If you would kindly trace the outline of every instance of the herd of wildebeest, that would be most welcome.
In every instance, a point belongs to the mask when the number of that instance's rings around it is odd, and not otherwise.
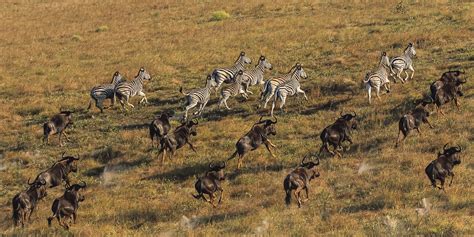
[[[152,147],[156,148],[164,164],[167,151],[171,160],[177,150],[187,145],[196,152],[190,138],[197,135],[198,120],[211,96],[223,84],[229,84],[221,89],[218,108],[224,105],[228,110],[227,100],[232,96],[242,95],[247,100],[250,86],[263,85],[260,96],[264,108],[273,97],[270,119],[261,118],[252,125],[251,129],[236,142],[236,150],[226,161],[210,162],[208,171],[196,180],[195,187],[197,194],[193,198],[205,200],[216,207],[214,200],[219,192],[219,204],[224,196],[221,182],[225,180],[224,170],[228,161],[238,156],[237,169],[241,168],[244,156],[263,144],[273,157],[272,147],[276,146],[268,139],[276,134],[277,118],[272,114],[276,103],[280,99],[280,110],[285,103],[286,97],[301,93],[307,99],[305,92],[300,88],[300,78],[307,78],[302,65],[298,63],[293,66],[287,74],[266,80],[263,76],[266,70],[271,70],[272,66],[264,56],[260,57],[255,68],[246,70],[244,66],[252,61],[241,51],[234,65],[228,68],[218,68],[207,76],[205,87],[192,90],[185,94],[180,87],[180,91],[185,97],[184,115],[177,119],[181,120],[181,125],[172,130],[170,119],[177,117],[173,111],[162,112],[149,124],[149,129]],[[47,195],[47,189],[65,184],[65,190],[63,196],[56,198],[52,205],[52,215],[47,218],[49,226],[55,217],[61,226],[68,229],[71,221],[75,222],[79,203],[85,199],[81,192],[86,186],[85,182],[70,185],[68,174],[77,171],[77,164],[79,157],[67,156],[63,153],[62,157],[48,169],[40,173],[31,183],[28,179],[28,189],[17,194],[12,200],[14,225],[23,225],[30,218],[39,201]],[[305,156],[297,167],[284,178],[285,202],[289,205],[293,194],[299,206],[308,199],[309,181],[320,176],[316,168],[320,162],[319,155],[324,151],[342,158],[343,146],[344,141],[352,145],[351,131],[358,128],[358,115],[354,112],[342,113],[335,122],[324,128],[320,135],[322,143],[317,160],[315,154]],[[420,133],[421,124],[426,123],[432,128],[428,118],[432,113],[427,108],[427,104],[435,104],[438,111],[443,114],[441,106],[453,101],[459,110],[458,97],[463,96],[462,86],[467,80],[460,78],[465,72],[457,70],[450,70],[441,74],[441,78],[430,85],[430,96],[416,101],[416,108],[401,117],[399,121],[399,134],[396,143],[396,147],[415,129]],[[104,109],[103,103],[104,99],[110,99],[113,107],[116,97],[120,102],[122,110],[127,110],[126,106],[134,107],[128,100],[137,94],[142,97],[139,103],[149,103],[143,91],[144,81],[152,78],[148,72],[142,67],[132,81],[125,81],[119,72],[114,73],[111,83],[94,87],[90,92],[91,100],[88,111],[93,101],[102,113]],[[389,59],[386,53],[382,53],[379,68],[368,73],[363,81],[368,91],[369,102],[371,102],[370,90],[374,87],[380,100],[379,91],[382,86],[390,93],[390,76],[404,83],[408,80],[407,69],[414,73],[412,59],[416,54],[414,45],[409,43],[403,55]],[[425,171],[433,187],[444,190],[445,179],[451,176],[451,184],[454,176],[453,167],[461,163],[460,154],[463,149],[459,146],[450,146],[446,144],[438,154],[436,159],[429,163]],[[69,141],[65,131],[73,122],[71,111],[61,111],[44,124],[44,143],[49,144],[49,136],[58,134],[60,147],[63,145],[62,135]],[[188,111],[197,106],[196,117],[188,120]],[[302,199],[301,193],[304,189],[307,198]],[[406,74],[405,80],[400,75],[404,70]],[[441,181],[439,186],[435,180]]]

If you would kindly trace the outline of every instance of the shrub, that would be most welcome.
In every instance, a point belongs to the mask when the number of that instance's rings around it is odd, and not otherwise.
[[[108,31],[109,27],[108,29],[108,26],[104,25],[100,26],[96,29],[96,32],[101,32]]]
[[[73,35],[72,38],[72,40],[77,41],[81,41],[84,39],[79,35]]]
[[[216,11],[212,13],[211,21],[220,21],[225,19],[230,18],[230,14],[223,10],[219,10],[221,11]]]

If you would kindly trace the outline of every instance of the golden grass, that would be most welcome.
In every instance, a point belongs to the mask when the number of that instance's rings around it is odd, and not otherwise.
[[[184,235],[256,234],[285,235],[474,235],[473,163],[470,155],[474,131],[471,118],[474,110],[471,81],[466,85],[460,113],[449,104],[446,117],[435,115],[430,119],[436,128],[422,127],[423,135],[413,133],[401,148],[394,149],[399,117],[413,108],[411,101],[428,92],[428,84],[451,66],[460,66],[472,75],[474,49],[473,4],[467,1],[448,2],[440,1],[413,3],[356,1],[352,3],[313,1],[172,1],[86,1],[66,0],[61,2],[41,1],[8,1],[0,10],[3,26],[0,36],[0,86],[2,110],[0,117],[0,233],[7,235]],[[228,100],[234,111],[217,113],[215,103],[210,104],[198,128],[198,136],[192,138],[200,153],[195,154],[187,147],[178,151],[175,161],[162,166],[151,149],[146,125],[157,112],[172,108],[181,116],[179,86],[189,89],[202,86],[206,75],[214,68],[231,64],[242,49],[255,61],[263,53],[275,68],[266,76],[275,76],[286,72],[296,62],[302,62],[309,78],[301,83],[311,101],[300,103],[301,98],[289,98],[287,114],[279,115],[278,134],[271,140],[278,146],[276,158],[271,158],[263,148],[248,154],[241,172],[235,171],[235,160],[227,167],[228,180],[224,183],[225,201],[217,210],[193,198],[195,176],[204,172],[208,162],[225,159],[234,152],[234,144],[265,111],[256,109],[256,94],[244,103]],[[46,199],[41,202],[31,224],[23,230],[11,228],[11,198],[25,187],[26,180],[50,166],[64,152],[81,155],[80,171],[71,175],[73,181],[85,180],[89,185],[85,201],[78,211],[78,221],[68,233],[55,225],[48,229],[46,219],[53,199],[63,194],[61,188],[51,189]],[[287,208],[284,204],[283,179],[305,154],[319,150],[319,133],[343,111],[355,110],[361,116],[360,129],[353,134],[355,143],[342,159],[323,159],[320,167],[321,177],[311,182],[310,200],[300,210],[294,204]],[[89,100],[89,91],[94,85],[110,81],[112,74],[118,70],[129,79],[135,76],[140,66],[144,66],[155,78],[144,87],[152,105],[137,108],[125,114],[115,108],[100,115],[95,107],[89,114],[83,112]],[[376,67],[381,50],[392,56],[401,54],[407,42],[415,42],[418,56],[415,60],[415,79],[404,85],[392,84],[393,92],[369,106],[361,82],[365,72]],[[465,147],[462,164],[455,168],[456,178],[445,194],[431,188],[423,170],[447,141]],[[57,147],[57,136],[49,147],[41,144],[41,124],[61,108],[77,109],[75,124],[69,133],[73,141],[63,148]],[[428,216],[418,216],[414,208],[421,208],[422,198],[428,198],[433,207]],[[222,21],[209,21],[213,13],[221,9],[233,16]]]

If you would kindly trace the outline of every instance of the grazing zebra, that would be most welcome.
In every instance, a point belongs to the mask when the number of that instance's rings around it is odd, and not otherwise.
[[[415,48],[413,44],[409,43],[407,47],[404,51],[404,55],[397,57],[392,58],[390,62],[391,75],[394,76],[394,75],[403,83],[407,80],[409,75],[408,74],[406,70],[410,70],[412,72],[410,78],[411,79],[413,78],[414,72],[413,63],[412,58],[417,55],[416,54]],[[401,73],[405,70],[406,78],[404,79],[401,78]]]
[[[380,87],[383,86],[388,94],[390,91],[390,82],[388,78],[389,74],[390,67],[389,60],[386,54],[386,52],[382,52],[380,60],[379,66],[376,71],[367,73],[364,80],[363,81],[368,93],[369,105],[371,102],[371,92],[372,88],[375,88],[377,97],[380,101],[379,91],[380,93]]]
[[[233,81],[235,74],[240,70],[244,70],[245,63],[246,64],[250,64],[251,62],[250,58],[249,58],[245,56],[245,52],[241,52],[239,56],[232,67],[226,68],[220,68],[216,69],[212,72],[211,77],[213,82],[213,86],[215,86],[215,90],[217,91],[219,89],[223,82],[229,83]]]
[[[264,77],[263,77],[265,69],[267,69],[272,70],[272,66],[265,57],[265,56],[262,55],[259,59],[259,61],[257,65],[256,65],[254,69],[252,69],[244,71],[243,76],[243,84],[245,88],[245,92],[248,93],[253,94],[252,92],[247,89],[251,86],[253,86],[259,84],[264,84]]]
[[[300,72],[294,68],[296,68],[301,65],[297,62],[289,71],[286,75],[279,77],[270,79],[266,81],[264,85],[260,96],[261,96],[260,100],[262,101],[265,100],[264,104],[264,108],[266,108],[267,104],[270,100],[274,94],[277,87],[279,85],[291,79],[294,75],[299,73]],[[292,70],[295,69],[294,71]]]
[[[123,81],[124,81],[124,79],[121,74],[117,71],[116,71],[113,76],[112,80],[109,84],[105,84],[93,87],[90,92],[90,96],[91,98],[88,106],[87,111],[91,108],[93,99],[95,102],[96,107],[100,109],[101,113],[103,113],[103,101],[106,99],[110,99],[112,104],[111,106],[115,105],[114,104],[114,89],[116,85]]]
[[[143,90],[143,86],[144,80],[152,80],[150,75],[142,66],[137,75],[132,81],[128,82],[122,82],[118,84],[115,88],[115,95],[119,100],[121,104],[122,108],[126,110],[125,103],[129,106],[133,108],[135,107],[129,102],[130,97],[137,95],[144,97],[138,102],[140,103],[144,102],[149,103]]]
[[[242,70],[239,70],[237,74],[235,76],[235,81],[229,86],[222,89],[221,90],[221,94],[218,105],[218,109],[220,109],[222,105],[226,105],[225,106],[229,111],[230,109],[228,106],[226,101],[232,96],[237,96],[238,94],[242,94],[242,96],[247,100],[248,96],[244,90],[242,85],[243,83],[243,74],[244,74]]]
[[[193,108],[199,104],[200,106],[198,110],[193,114],[196,115],[200,115],[208,102],[210,98],[211,91],[213,86],[212,82],[212,78],[210,74],[207,77],[206,84],[204,88],[194,89],[187,93],[184,93],[182,88],[181,86],[179,90],[184,96],[185,94],[185,113],[184,118],[185,122],[187,119],[187,114],[189,110]]]
[[[297,65],[295,72],[291,78],[291,79],[277,86],[275,90],[275,95],[271,110],[271,116],[273,116],[273,113],[275,105],[277,100],[280,99],[280,105],[279,107],[281,111],[286,101],[286,97],[288,96],[292,96],[298,93],[302,93],[304,97],[307,101],[308,99],[304,91],[301,89],[299,81],[300,78],[307,78],[307,76],[303,69],[301,65]]]

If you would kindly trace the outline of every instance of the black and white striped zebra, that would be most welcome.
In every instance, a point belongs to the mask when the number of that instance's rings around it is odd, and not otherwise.
[[[240,94],[247,100],[248,96],[244,90],[243,83],[244,76],[244,72],[240,69],[237,74],[235,76],[235,80],[230,86],[222,88],[220,98],[218,104],[218,109],[220,109],[222,105],[226,105],[224,106],[229,110],[231,109],[230,108],[227,104],[227,100],[232,96],[236,96]]]
[[[185,94],[185,111],[184,118],[185,122],[187,119],[187,115],[189,110],[193,108],[199,104],[200,105],[199,109],[195,112],[194,111],[194,115],[200,115],[208,102],[210,98],[211,91],[213,87],[212,83],[212,79],[211,75],[208,75],[206,80],[206,84],[204,88],[194,89],[187,93],[184,93],[182,88],[181,86],[179,90],[184,96]]]
[[[90,92],[90,96],[91,98],[88,106],[87,111],[91,108],[92,104],[92,101],[96,101],[95,102],[96,107],[100,109],[101,113],[103,113],[103,102],[106,98],[111,100],[111,106],[115,105],[114,104],[114,89],[116,85],[123,81],[124,81],[124,79],[118,71],[114,73],[112,80],[109,84],[105,84],[93,87]]]
[[[388,56],[387,56],[386,52],[382,52],[378,68],[375,71],[367,73],[364,80],[363,81],[365,86],[368,93],[369,104],[370,102],[371,104],[371,92],[372,88],[376,88],[376,95],[379,100],[380,100],[380,98],[379,94],[381,86],[384,86],[388,94],[390,91],[390,82],[388,78],[390,71],[390,65]]]
[[[288,80],[281,84],[276,87],[275,91],[275,95],[271,110],[271,116],[273,116],[273,114],[274,108],[278,99],[280,99],[280,103],[279,107],[281,111],[286,101],[287,96],[292,96],[298,93],[302,93],[304,97],[307,101],[308,99],[305,93],[301,88],[299,80],[302,78],[306,79],[307,75],[304,71],[301,65],[297,65],[296,68],[295,72],[292,76],[290,80]]]
[[[287,81],[300,72],[300,71],[296,69],[301,64],[297,63],[289,70],[289,72],[288,73],[280,77],[270,79],[266,81],[264,85],[261,93],[260,98],[261,101],[265,101],[264,104],[264,108],[266,108],[267,104],[273,96],[278,85],[282,84]]]
[[[143,96],[139,103],[144,103],[142,102],[149,103],[143,90],[143,85],[145,80],[152,80],[150,75],[142,66],[139,71],[137,76],[132,80],[128,82],[122,82],[118,84],[115,88],[115,95],[119,100],[121,104],[122,108],[126,110],[125,103],[129,106],[133,108],[135,107],[129,102],[130,98],[136,95]]]
[[[403,83],[407,80],[409,76],[407,70],[409,70],[412,72],[410,78],[411,79],[413,78],[414,72],[412,57],[413,59],[416,55],[416,51],[414,46],[413,43],[409,43],[407,47],[404,51],[404,55],[397,57],[392,58],[390,62],[391,74],[397,78]],[[405,79],[401,79],[401,74],[404,70],[406,75]]]
[[[250,57],[249,59],[246,55],[245,57],[245,52],[241,52],[239,56],[235,62],[233,66],[226,68],[220,68],[216,69],[212,72],[211,77],[213,82],[213,86],[215,86],[215,90],[217,91],[224,82],[227,83],[231,83],[234,79],[235,74],[240,70],[244,70],[245,64],[250,64],[251,62]]]
[[[245,70],[243,73],[243,81],[244,89],[246,93],[253,94],[249,89],[250,86],[254,86],[258,84],[264,84],[264,73],[265,69],[272,70],[272,66],[268,61],[264,55],[260,56],[258,64],[254,68],[249,70]]]

